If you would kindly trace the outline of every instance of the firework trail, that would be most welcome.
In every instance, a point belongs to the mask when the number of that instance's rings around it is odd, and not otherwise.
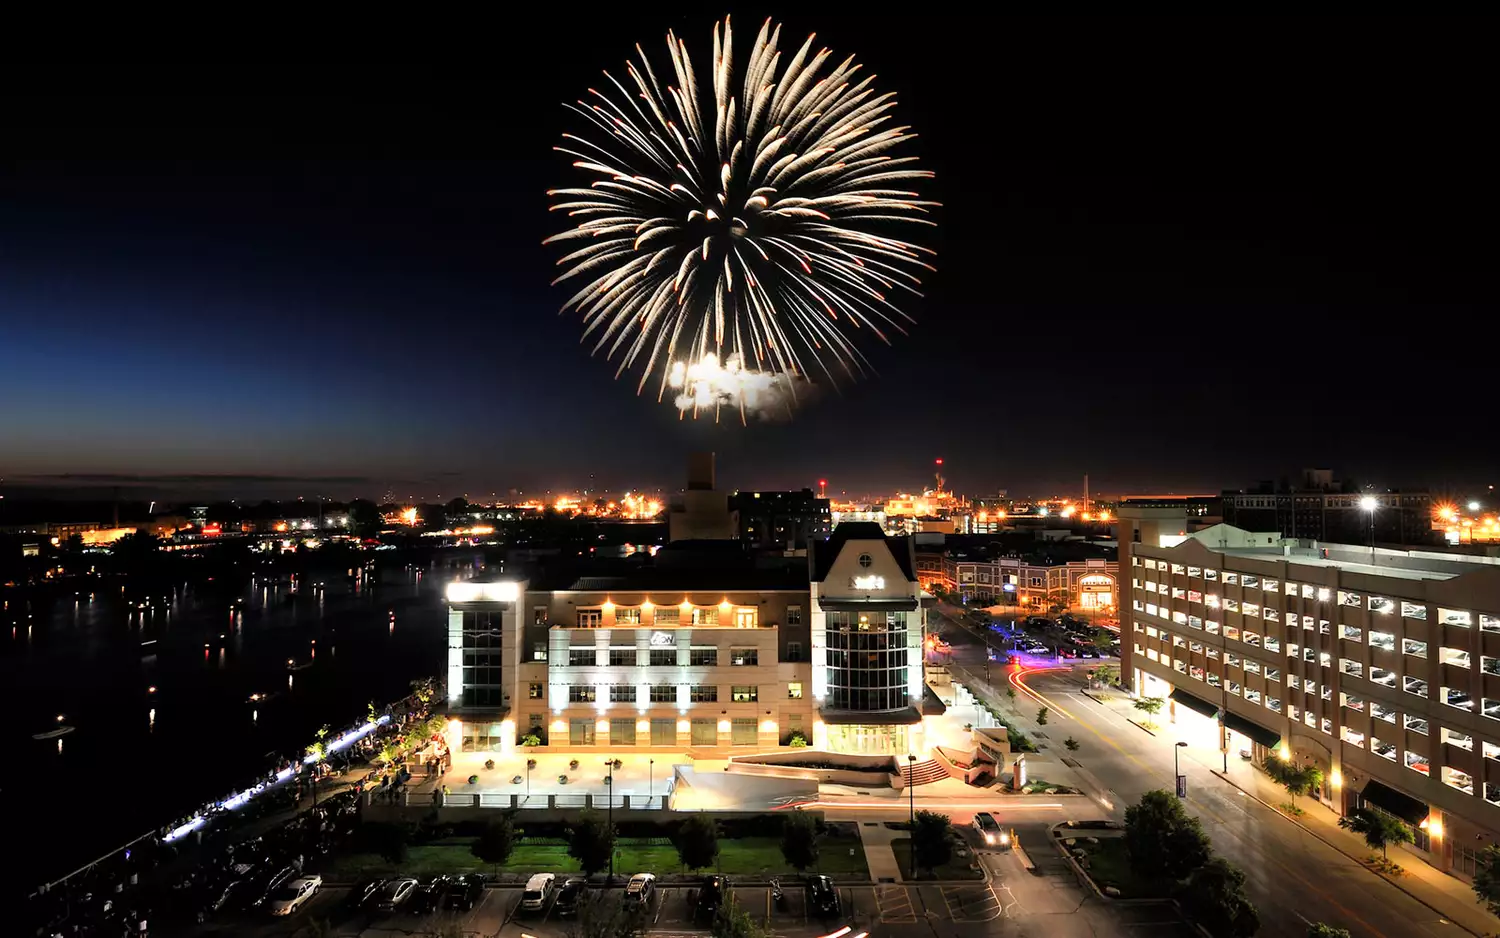
[[[934,205],[906,187],[932,174],[887,151],[915,135],[891,123],[894,94],[878,94],[851,56],[835,66],[829,49],[814,52],[812,35],[786,63],[779,48],[780,27],[765,21],[740,74],[736,74],[730,20],[713,27],[712,87],[700,86],[684,42],[668,32],[671,83],[663,83],[638,45],[623,82],[605,72],[605,83],[568,108],[587,121],[589,136],[565,134],[561,150],[593,181],[586,187],[551,190],[552,210],[566,213],[575,226],[545,240],[567,246],[556,283],[573,280],[580,286],[562,308],[580,310],[595,351],[619,362],[616,376],[640,366],[639,393],[656,374],[662,399],[670,387],[682,412],[735,407],[742,413],[791,408],[808,381],[856,379],[869,364],[855,342],[864,331],[887,343],[912,320],[891,301],[897,290],[919,296],[919,273],[932,251],[887,233],[906,224],[934,225],[927,215]]]

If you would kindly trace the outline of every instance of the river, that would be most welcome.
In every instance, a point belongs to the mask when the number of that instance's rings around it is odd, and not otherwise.
[[[319,575],[259,574],[234,600],[184,583],[153,597],[125,599],[118,578],[107,588],[117,594],[84,593],[37,604],[12,599],[0,613],[0,685],[9,690],[12,766],[0,786],[11,849],[27,889],[62,874],[209,801],[270,766],[268,753],[298,751],[324,722],[337,729],[362,719],[371,700],[380,704],[405,695],[412,680],[441,672],[444,660],[442,588],[449,580],[470,576],[481,561],[473,554],[440,553],[412,565],[398,562]],[[75,731],[52,741],[31,737],[57,725],[58,716]]]

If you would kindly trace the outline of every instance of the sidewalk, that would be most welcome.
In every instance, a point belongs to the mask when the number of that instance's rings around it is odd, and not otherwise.
[[[907,836],[906,832],[893,831],[882,823],[874,827],[868,827],[864,824],[858,825],[859,835],[864,848],[869,871],[870,879],[877,884],[883,882],[902,883],[903,879],[891,844],[897,836]]]
[[[1469,885],[1431,866],[1420,855],[1400,847],[1392,847],[1397,856],[1390,858],[1402,866],[1406,874],[1397,878],[1383,877],[1405,892],[1437,913],[1476,935],[1488,935],[1500,930],[1500,922],[1479,905]],[[1338,816],[1331,808],[1304,796],[1295,800],[1307,813],[1300,819],[1285,818],[1357,862],[1374,853],[1360,837],[1338,827]],[[1213,768],[1214,774],[1274,810],[1276,805],[1293,800],[1265,774],[1242,760],[1232,760],[1228,774]]]

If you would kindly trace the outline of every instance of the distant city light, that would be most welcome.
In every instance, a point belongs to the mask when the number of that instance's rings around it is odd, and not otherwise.
[[[1374,496],[1368,495],[1360,497],[1359,506],[1362,510],[1373,512],[1378,506],[1378,501]]]

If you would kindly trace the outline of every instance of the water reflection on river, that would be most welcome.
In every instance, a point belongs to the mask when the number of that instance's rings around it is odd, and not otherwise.
[[[84,595],[40,609],[6,607],[0,614],[0,683],[9,691],[12,769],[0,787],[12,842],[27,843],[28,884],[68,870],[218,795],[267,766],[267,753],[299,749],[325,721],[339,726],[362,717],[367,703],[401,697],[412,679],[440,672],[443,657],[441,590],[446,581],[471,574],[480,561],[473,555],[446,555],[419,565],[393,565],[378,574],[258,577],[236,601],[180,586],[169,595],[146,598]],[[59,714],[77,730],[56,740],[34,741],[30,735],[56,726]]]

